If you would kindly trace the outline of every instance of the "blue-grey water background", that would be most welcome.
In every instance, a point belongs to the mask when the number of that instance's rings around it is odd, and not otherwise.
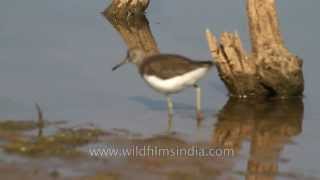
[[[48,120],[64,120],[77,124],[90,122],[104,129],[120,128],[143,134],[147,136],[165,131],[167,127],[165,99],[145,85],[133,66],[127,66],[116,72],[112,72],[110,68],[125,56],[126,46],[119,35],[100,13],[106,8],[110,1],[100,0],[91,1],[83,0],[31,0],[27,1],[9,0],[1,0],[0,5],[0,119],[34,119],[36,115],[34,105],[35,101],[41,105]],[[290,162],[280,166],[280,171],[293,171],[308,175],[320,176],[319,156],[320,146],[319,142],[320,136],[319,99],[320,85],[319,70],[320,64],[318,56],[320,24],[316,22],[319,14],[320,1],[316,0],[301,1],[297,0],[277,1],[282,32],[287,46],[290,50],[304,59],[304,72],[306,83],[305,89],[303,130],[301,134],[293,139],[295,143],[286,147],[282,153]],[[153,34],[161,51],[181,54],[196,59],[210,59],[204,32],[207,27],[217,34],[226,31],[238,31],[247,49],[251,50],[245,13],[245,1],[205,0],[200,1],[190,0],[177,1],[167,0],[156,1],[152,0],[147,14]],[[195,136],[200,140],[209,138],[216,119],[214,115],[222,108],[227,99],[227,92],[214,69],[202,83],[204,94],[204,105],[206,120],[200,130],[196,128],[194,118],[194,91],[189,89],[173,97],[176,104],[176,113],[174,119],[174,130],[191,137]],[[243,169],[246,165],[239,165],[238,169]]]

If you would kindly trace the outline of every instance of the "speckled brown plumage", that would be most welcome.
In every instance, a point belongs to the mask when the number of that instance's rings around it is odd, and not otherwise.
[[[190,59],[183,56],[170,54],[157,54],[159,55],[155,55],[145,58],[139,69],[141,75],[154,75],[162,79],[168,79],[172,78],[176,76],[182,75],[198,68],[205,67],[209,68],[213,65],[213,61],[194,61]]]

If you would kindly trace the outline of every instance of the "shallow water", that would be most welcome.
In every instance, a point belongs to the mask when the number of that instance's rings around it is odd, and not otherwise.
[[[36,117],[34,102],[39,103],[42,107],[47,120],[65,120],[73,124],[92,123],[104,129],[124,129],[147,136],[165,133],[168,127],[165,98],[151,90],[139,77],[135,67],[129,65],[112,73],[111,68],[125,56],[126,46],[121,37],[113,27],[100,13],[106,8],[110,1],[61,0],[49,1],[1,1],[0,6],[0,119],[32,119]],[[282,31],[287,47],[292,51],[304,59],[304,71],[306,84],[305,97],[298,105],[285,104],[288,110],[270,108],[272,104],[257,110],[249,108],[238,109],[238,104],[229,103],[223,108],[228,101],[227,92],[214,69],[201,83],[204,92],[203,105],[206,119],[198,128],[194,115],[194,92],[191,88],[175,96],[175,112],[172,130],[184,135],[185,139],[197,142],[211,142],[218,135],[217,128],[222,123],[222,131],[232,131],[246,125],[250,129],[244,136],[245,141],[234,141],[241,144],[240,155],[230,172],[232,174],[239,172],[246,172],[252,141],[262,125],[263,129],[271,126],[276,129],[283,126],[293,128],[295,133],[285,135],[285,141],[280,143],[281,151],[277,154],[283,161],[278,161],[279,173],[295,172],[298,176],[313,177],[320,177],[318,152],[320,148],[319,142],[320,134],[318,130],[320,126],[318,106],[320,98],[319,73],[318,48],[320,25],[315,22],[320,1],[278,1],[278,7]],[[243,1],[204,0],[197,2],[193,0],[175,1],[163,0],[161,1],[152,1],[147,12],[150,28],[161,52],[177,53],[199,60],[210,59],[203,30],[208,27],[217,34],[226,31],[238,31],[248,51],[250,47]],[[281,133],[270,137],[267,141],[284,138]],[[218,116],[220,111],[234,114],[227,117]],[[288,120],[279,124],[275,120]],[[264,121],[269,124],[269,118],[271,125],[264,126]],[[226,119],[232,119],[223,126]],[[253,117],[244,116],[251,113]],[[296,115],[293,119],[290,114]]]

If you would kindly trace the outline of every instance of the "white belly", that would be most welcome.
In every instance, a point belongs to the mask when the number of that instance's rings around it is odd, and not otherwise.
[[[209,68],[200,68],[190,72],[173,78],[167,79],[162,79],[152,75],[144,75],[143,77],[148,84],[153,88],[158,91],[164,93],[174,93],[178,92],[182,90],[186,87],[191,86],[193,85],[207,73],[208,69]]]

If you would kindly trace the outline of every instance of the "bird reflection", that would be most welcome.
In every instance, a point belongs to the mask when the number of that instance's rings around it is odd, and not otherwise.
[[[296,99],[284,100],[256,101],[250,100],[246,101],[234,99],[230,99],[218,115],[218,121],[215,126],[212,143],[216,145],[231,148],[233,148],[235,152],[239,152],[245,139],[249,139],[251,143],[250,148],[250,157],[247,163],[246,178],[248,180],[252,180],[256,179],[263,180],[269,180],[274,179],[278,174],[279,169],[278,164],[280,160],[280,154],[286,145],[290,143],[291,138],[301,133],[302,129],[303,107],[302,99],[298,98]]]

